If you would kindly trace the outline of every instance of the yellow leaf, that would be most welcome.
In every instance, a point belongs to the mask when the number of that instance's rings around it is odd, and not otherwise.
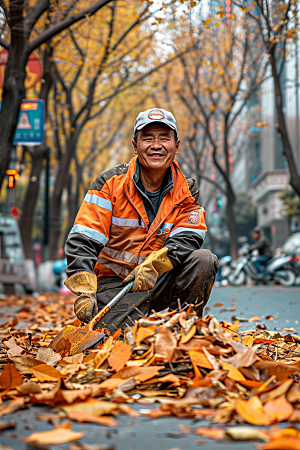
[[[229,62],[229,66],[230,68],[233,67],[233,62]]]
[[[215,27],[219,27],[220,24],[217,22],[215,23]]]
[[[30,368],[31,373],[40,381],[42,382],[47,381],[56,381],[61,378],[62,378],[62,374],[56,369],[46,364],[41,364]]]
[[[237,369],[231,365],[226,363],[222,363],[222,369],[230,372],[226,375],[230,378],[236,381],[245,381],[246,379],[242,373]]]
[[[253,336],[243,336],[241,339],[242,344],[246,345],[247,347],[251,347],[253,343],[254,339]]]
[[[265,426],[270,425],[270,420],[266,417],[264,412],[262,403],[258,396],[254,396],[247,400],[238,399],[236,403],[236,411],[240,417],[250,424],[255,425],[263,425]]]
[[[215,109],[215,105],[213,105],[210,107],[211,111],[214,111]]]

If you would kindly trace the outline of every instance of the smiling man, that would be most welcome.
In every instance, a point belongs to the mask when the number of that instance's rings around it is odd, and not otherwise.
[[[100,174],[93,183],[85,197],[69,235],[65,247],[68,262],[66,286],[78,296],[74,304],[75,313],[81,321],[87,322],[123,288],[125,283],[134,279],[132,291],[124,297],[116,307],[106,315],[99,327],[106,326],[112,331],[133,324],[140,316],[149,314],[152,309],[159,311],[167,308],[177,308],[179,301],[182,307],[186,304],[193,304],[198,315],[202,317],[203,309],[209,298],[218,268],[218,260],[210,251],[201,249],[206,234],[205,213],[199,202],[199,190],[194,179],[186,179],[174,158],[179,150],[180,141],[177,136],[177,124],[173,114],[163,109],[154,108],[140,113],[135,122],[133,144],[136,156],[127,164],[121,164]]]

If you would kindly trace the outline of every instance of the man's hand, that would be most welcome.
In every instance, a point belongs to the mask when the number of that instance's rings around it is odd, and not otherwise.
[[[65,282],[66,287],[71,291],[78,296],[74,304],[74,310],[76,315],[80,321],[84,322],[88,322],[95,316],[98,311],[96,298],[97,284],[97,278],[95,274],[87,271],[83,271],[75,274],[68,278]]]
[[[95,297],[84,294],[82,294],[75,300],[74,305],[74,311],[78,319],[83,322],[89,322],[96,315],[98,311],[97,302]]]
[[[133,287],[131,291],[134,292],[146,291],[153,288],[155,285],[159,274],[164,273],[173,269],[173,265],[167,255],[168,248],[165,247],[159,250],[151,252],[144,262],[137,266],[123,281],[125,283],[132,281],[134,278],[134,283]]]

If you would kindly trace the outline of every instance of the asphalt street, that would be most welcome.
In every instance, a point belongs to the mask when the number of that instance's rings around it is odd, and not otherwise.
[[[121,416],[117,418],[120,425],[114,428],[108,428],[97,425],[73,423],[73,431],[85,431],[86,435],[79,441],[82,445],[86,444],[88,450],[88,445],[102,444],[106,450],[189,450],[199,449],[203,444],[207,450],[231,448],[246,450],[252,450],[256,448],[256,443],[229,442],[221,443],[191,434],[184,434],[177,425],[183,424],[191,428],[195,428],[199,426],[207,426],[207,422],[203,421],[195,423],[192,419],[162,418],[154,420],[143,417],[132,419],[127,416]],[[258,315],[262,320],[251,323],[242,322],[242,329],[254,328],[256,323],[270,331],[276,330],[280,332],[283,328],[293,329],[300,334],[300,287],[290,288],[256,286],[252,287],[234,288],[230,287],[222,288],[215,288],[212,293],[207,313],[213,314],[220,320],[230,320],[241,317],[248,318]],[[30,434],[35,431],[49,430],[53,428],[51,424],[39,421],[34,417],[34,413],[50,411],[50,407],[32,407],[4,417],[4,419],[16,421],[16,429],[4,431],[0,437],[0,444],[5,444],[10,447],[0,446],[0,450],[16,449],[20,450],[33,448],[20,442],[19,438]],[[142,413],[148,409],[157,407],[136,402],[135,408]],[[52,450],[68,448],[69,444],[47,447]],[[216,302],[225,304],[222,306],[213,306]]]

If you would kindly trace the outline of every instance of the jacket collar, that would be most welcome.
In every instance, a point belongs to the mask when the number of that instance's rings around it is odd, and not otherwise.
[[[187,181],[180,169],[179,164],[174,160],[171,166],[171,172],[173,183],[173,187],[166,195],[165,200],[169,195],[170,201],[168,209],[170,209],[181,203],[182,201],[188,197],[191,197],[191,195]],[[127,196],[131,202],[135,207],[146,224],[149,225],[148,219],[143,203],[142,197],[138,192],[133,180],[133,177],[137,177],[136,173],[137,157],[135,157],[129,162],[129,166],[124,183],[124,190]]]
[[[172,203],[177,204],[184,200],[186,197],[190,197],[191,195],[187,181],[181,170],[177,161],[173,161],[171,166],[170,181],[172,178],[173,186],[170,192],[171,199]],[[139,170],[137,173],[137,157],[135,157],[130,160],[128,171],[124,183],[124,187],[131,198],[133,198],[136,193],[136,188],[133,181],[137,182],[139,177]]]

